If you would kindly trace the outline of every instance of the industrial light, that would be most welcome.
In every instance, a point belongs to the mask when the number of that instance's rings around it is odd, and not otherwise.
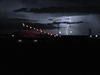
[[[23,40],[19,39],[18,42],[21,43],[22,41]]]
[[[58,36],[58,34],[55,35]]]
[[[56,34],[53,36],[56,37],[60,35]]]
[[[13,37],[16,35],[11,35]]]
[[[63,32],[59,31],[59,35],[60,34]]]
[[[40,32],[43,32],[42,29],[39,29]]]
[[[52,36],[54,34],[49,34]]]
[[[25,25],[23,22],[22,24],[23,28]]]
[[[32,27],[29,28],[32,29]]]
[[[58,35],[62,33],[63,32],[59,31],[59,34],[53,34],[45,31],[41,29],[37,29],[37,28],[26,25],[23,23],[22,24],[22,25],[27,27],[28,28],[29,26],[29,29],[33,29],[32,28],[38,32],[50,35],[51,37],[53,35],[55,37],[60,36]],[[22,40],[18,40],[18,42],[22,42]],[[34,42],[37,42],[39,40],[34,40]],[[14,37],[14,35],[11,36]]]
[[[25,26],[28,27],[28,25]]]
[[[39,41],[38,40],[34,40],[35,43]]]
[[[92,38],[92,35],[90,35],[90,38]]]
[[[55,34],[54,37],[57,37]]]
[[[38,29],[37,30],[38,32]]]
[[[95,35],[95,37],[98,37],[98,35]]]
[[[50,36],[54,35],[50,33],[49,36]]]

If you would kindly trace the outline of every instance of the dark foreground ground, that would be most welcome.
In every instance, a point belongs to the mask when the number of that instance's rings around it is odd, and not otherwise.
[[[99,75],[100,73],[100,72],[27,72],[29,73],[25,72],[10,72],[7,74],[16,75],[23,75],[27,74],[34,75],[52,75],[50,74],[55,75]]]
[[[35,51],[40,52],[47,52],[48,55],[48,52],[55,53],[53,52],[58,52],[60,51],[66,53],[63,51],[70,51],[74,52],[76,51],[77,53],[77,50],[85,52],[85,51],[89,51],[89,49],[91,53],[92,49],[94,49],[94,51],[99,50],[100,48],[100,39],[98,36],[97,38],[95,37],[89,38],[91,37],[85,36],[61,36],[63,37],[48,38],[44,38],[38,39],[40,38],[36,39],[38,38],[31,39],[19,38],[6,37],[5,39],[5,37],[1,37],[0,40],[0,51],[1,55],[6,56],[27,56],[34,55]]]

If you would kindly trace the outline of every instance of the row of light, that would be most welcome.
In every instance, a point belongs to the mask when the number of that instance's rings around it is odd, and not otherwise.
[[[60,37],[62,36],[58,35],[62,33],[61,32],[60,30],[59,34],[54,34],[50,33],[47,32],[42,30],[43,29],[38,29],[34,27],[34,28],[30,26],[26,25],[23,23],[23,25],[22,23],[23,27],[27,26],[25,27],[36,30],[38,32],[46,34],[50,36],[54,36],[55,37],[60,36]],[[88,36],[91,38],[94,36],[92,35]],[[100,36],[96,35],[95,35],[96,38]],[[69,32],[72,33],[72,31]]]
[[[24,40],[18,39],[18,43],[22,43],[23,41]],[[39,41],[37,40],[33,40],[34,43],[37,43]]]
[[[46,34],[50,36],[58,37],[60,35],[58,34],[54,34],[44,31],[44,30],[33,27],[29,26],[30,25],[25,25],[23,22],[22,25],[24,27],[30,28],[28,29],[33,29],[38,32]]]
[[[22,43],[23,41],[24,40],[18,39],[18,43]],[[33,43],[37,43],[39,41],[37,40],[33,40]],[[98,35],[95,35],[95,37],[98,37]],[[91,38],[94,36],[90,35]],[[14,35],[11,36],[14,37]]]
[[[18,43],[22,43],[23,41],[24,40],[18,39]],[[37,40],[33,40],[34,43],[37,43],[39,41]],[[15,35],[14,34],[11,35],[14,39]]]
[[[95,35],[96,38],[100,36],[99,35]],[[94,35],[90,35],[90,38],[94,37],[92,36]]]
[[[22,25],[24,27],[30,28],[28,29],[33,29],[38,32],[46,34],[50,36],[54,36],[55,37],[60,36],[60,37],[62,36],[58,35],[61,34],[61,32],[59,32],[59,34],[56,34],[49,33],[41,29],[38,29],[34,27],[34,28],[28,25],[25,25],[23,22]],[[100,36],[98,35],[94,35],[96,36],[91,35],[88,37],[93,38],[91,37],[96,37],[96,38]],[[10,36],[15,37],[15,35],[13,34]]]
[[[25,27],[25,26],[31,28],[29,29],[33,29],[37,31],[38,32],[50,35],[50,36],[54,36],[55,37],[60,35],[56,34],[55,35],[51,33],[48,33],[42,30],[43,29],[38,29],[34,27],[34,28],[30,26],[26,25],[23,23],[22,26]],[[90,35],[89,36],[90,38],[94,37],[98,38],[100,36],[98,35],[94,35],[96,36]],[[10,36],[15,37],[15,35],[13,34]],[[61,34],[61,32],[58,33]]]
[[[18,39],[18,43],[22,43],[23,41],[24,40]],[[33,40],[34,43],[37,43],[39,41],[37,40]],[[95,35],[95,37],[98,37],[98,35]],[[94,36],[90,35],[91,38]],[[11,36],[14,37],[14,35]]]

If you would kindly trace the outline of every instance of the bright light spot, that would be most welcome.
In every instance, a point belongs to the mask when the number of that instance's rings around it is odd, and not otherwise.
[[[35,43],[39,41],[38,40],[34,40]]]
[[[95,37],[98,37],[98,35],[95,35]]]
[[[92,38],[92,35],[89,36]]]
[[[41,33],[44,31],[40,30]]]
[[[23,40],[19,39],[18,42],[21,43],[22,41]]]
[[[48,35],[50,34],[49,32]]]
[[[59,36],[57,33],[55,36]]]
[[[38,29],[37,30],[38,32]]]
[[[25,26],[28,27],[28,25]]]
[[[35,27],[34,30],[36,29]]]
[[[63,32],[59,31],[59,35],[60,34]]]
[[[56,34],[53,36],[56,37],[60,35]]]
[[[16,35],[11,35],[13,37]]]
[[[49,34],[52,36],[54,34]]]
[[[22,24],[23,28],[25,25],[23,22]]]
[[[70,33],[73,33],[71,30]]]
[[[43,31],[41,28],[40,30],[41,34]]]
[[[32,29],[32,27],[29,28]]]

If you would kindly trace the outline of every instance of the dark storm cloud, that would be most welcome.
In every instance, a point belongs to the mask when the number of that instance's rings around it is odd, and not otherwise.
[[[92,12],[96,13],[99,12],[100,13],[99,9],[98,5],[99,7],[99,1],[98,0],[92,1],[94,0],[89,1],[91,0],[86,1],[88,0],[22,0],[23,4],[27,6],[26,7],[18,9],[15,9],[14,12],[25,12],[40,13],[59,13],[66,12],[64,13],[69,12]],[[28,8],[29,7],[31,8]]]
[[[52,6],[56,5],[57,6],[59,2],[58,1],[50,0],[21,0],[21,1],[25,6],[30,7],[43,7]]]
[[[7,11],[5,12],[9,11],[8,12],[14,9],[22,7],[22,2],[21,4],[20,0],[0,0],[0,11]]]
[[[84,5],[85,3],[85,5],[90,3],[90,4],[95,3],[93,2],[91,3],[92,2],[85,0],[22,0],[22,2],[26,5],[30,7],[30,6],[34,7],[32,6],[43,7],[57,6],[75,6]]]
[[[73,3],[68,0],[65,2],[65,0],[0,0],[0,11],[12,11],[14,9],[21,8],[25,8],[25,7],[29,8],[27,7],[32,8],[41,8],[44,7],[42,8],[47,7],[51,7],[55,6],[53,7],[62,6],[71,6],[75,4]]]
[[[83,5],[81,6],[88,5],[99,5],[100,1],[98,0],[23,0],[21,1],[27,5],[31,6],[34,5],[32,6],[37,5],[39,7],[41,7],[44,6],[42,7],[47,6],[70,6],[68,5],[72,6],[77,5]]]
[[[38,8],[53,7],[72,7],[76,6],[77,7],[92,6],[100,6],[99,2],[100,4],[99,0],[90,0],[92,1],[88,0],[0,0],[0,11],[11,11],[15,9],[22,8]]]
[[[14,10],[14,12],[25,12],[38,13],[62,13],[75,12],[79,12],[90,13],[90,12],[94,13],[98,13],[99,12],[100,14],[100,11],[97,11],[100,9],[98,8],[95,9],[91,7],[85,7],[87,8],[81,7],[48,7],[46,8],[22,8]]]
[[[60,1],[52,0],[22,0],[23,4],[28,7],[40,7],[38,8],[44,7],[57,6],[63,6],[64,5],[64,1]],[[67,4],[68,4],[68,3],[67,2]]]

